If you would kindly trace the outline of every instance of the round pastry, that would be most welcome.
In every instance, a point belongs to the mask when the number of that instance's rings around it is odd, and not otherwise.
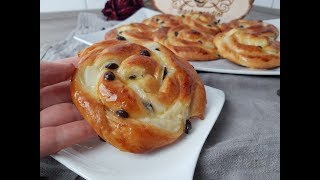
[[[157,28],[141,23],[132,23],[130,24],[121,26],[114,29],[105,34],[105,40],[117,39],[121,40],[122,39],[127,39],[131,41],[149,40],[152,41],[153,39],[153,32],[157,30]]]
[[[159,28],[162,27],[171,27],[179,25],[182,23],[182,20],[180,16],[178,16],[167,14],[158,14],[160,15],[156,15],[144,20],[145,21],[141,22],[147,25]]]
[[[207,33],[211,34],[209,35],[214,35],[220,32],[220,30],[218,26],[219,20],[215,20],[217,19],[212,15],[207,13],[197,12],[193,12],[191,13],[187,13],[181,16],[182,17],[182,21],[183,23],[188,25],[195,30],[200,31]]]
[[[167,28],[160,28],[154,35],[154,40],[162,44],[168,48],[176,54],[184,59],[191,61],[195,60],[196,61],[213,60],[219,58],[216,47],[213,43],[213,36],[203,32],[192,29],[189,25],[180,25],[175,27]]]
[[[251,68],[263,69],[267,69],[274,68],[280,66],[280,42],[265,35],[270,34],[274,31],[272,31],[269,33],[268,28],[264,26],[260,26],[260,28],[250,29],[237,28],[226,31],[217,35],[214,39],[214,43],[218,49],[219,54],[223,57],[230,61],[243,66]]]
[[[278,37],[279,33],[278,29],[274,26],[275,25],[265,23],[260,20],[251,20],[242,19],[238,20],[233,20],[228,23],[224,23],[219,25],[219,29],[220,28],[222,32],[228,31],[235,28],[248,29],[251,33],[255,33],[255,32],[259,33],[260,36],[264,36],[268,37],[272,39],[276,39]]]
[[[178,139],[185,131],[187,134],[191,127],[190,120],[196,118],[204,119],[206,103],[206,96],[204,86],[200,78],[197,73],[189,63],[180,59],[169,50],[163,46],[155,42],[150,41],[141,41],[140,45],[123,40],[110,40],[97,43],[89,47],[78,54],[80,61],[78,68],[72,78],[71,87],[71,96],[74,103],[82,115],[95,130],[99,136],[120,150],[135,153],[141,153],[153,150],[172,143]]]

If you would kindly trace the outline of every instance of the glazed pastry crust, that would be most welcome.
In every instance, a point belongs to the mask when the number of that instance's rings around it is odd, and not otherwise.
[[[195,30],[187,25],[181,25],[170,28],[160,28],[157,32],[156,30],[154,40],[162,44],[168,48],[172,51],[177,55],[182,58],[190,61],[202,61],[218,59],[219,58],[216,47],[213,43],[214,36],[208,34],[200,31]]]
[[[214,16],[207,13],[204,13],[194,12],[192,13],[187,13],[181,16],[182,18],[182,22],[187,25],[189,25],[192,29],[203,32],[207,33],[210,35],[215,35],[220,32],[220,28],[218,26],[218,21]]]
[[[214,43],[218,49],[219,54],[223,57],[232,62],[246,67],[260,69],[269,69],[274,68],[280,66],[280,42],[274,39],[276,37],[276,33],[273,29],[268,26],[253,26],[249,28],[236,28],[229,30],[224,31],[223,33],[219,33],[214,39]]]
[[[275,39],[278,37],[279,33],[278,29],[274,26],[275,25],[265,23],[260,20],[251,20],[242,19],[238,20],[234,20],[229,22],[230,23],[225,23],[218,25],[221,31],[224,32],[228,31],[232,29],[238,29],[236,28],[242,29],[246,29],[252,34],[256,33],[260,36],[265,36],[271,39]]]
[[[154,33],[157,29],[157,28],[141,23],[132,23],[130,24],[121,26],[112,30],[105,34],[105,40],[108,40],[115,39],[119,36],[122,36],[131,41],[140,41],[147,40],[152,41],[153,39],[153,31]]]
[[[110,40],[97,43],[91,46],[79,53],[80,63],[75,73],[72,78],[71,87],[71,96],[74,103],[82,115],[94,129],[98,135],[111,144],[121,150],[136,153],[143,153],[156,149],[174,142],[183,134],[185,128],[186,120],[192,118],[197,118],[204,119],[206,103],[206,96],[204,86],[199,76],[190,64],[174,55],[170,50],[155,42],[151,42],[147,41],[136,44],[122,40]],[[125,110],[128,114],[127,118],[121,117],[116,112],[120,109]],[[104,74],[111,71],[114,75],[114,80],[106,80]],[[110,69],[104,68],[111,63],[118,64],[118,68]]]
[[[160,15],[156,15],[144,20],[142,23],[144,23],[144,24],[158,28],[165,27],[171,27],[176,26],[182,24],[182,18],[179,16],[172,15],[168,14],[158,14]]]

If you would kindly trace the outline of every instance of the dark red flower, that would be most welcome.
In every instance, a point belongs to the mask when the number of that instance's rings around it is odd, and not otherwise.
[[[104,10],[103,8],[102,13],[106,16],[108,20],[123,20],[129,17],[130,16],[143,6],[143,0],[108,0],[105,5]]]

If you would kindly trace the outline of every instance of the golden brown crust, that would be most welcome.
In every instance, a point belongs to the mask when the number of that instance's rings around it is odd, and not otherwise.
[[[229,31],[229,30],[237,28],[246,29],[252,33],[252,34],[256,33],[260,33],[256,35],[262,36],[266,36],[272,39],[276,39],[278,37],[279,33],[278,29],[273,25],[262,22],[264,21],[258,20],[251,20],[242,19],[238,20],[234,20],[227,23],[220,24],[219,27],[223,33],[224,32]]]
[[[158,28],[163,27],[171,27],[176,26],[182,24],[182,20],[180,16],[178,16],[167,14],[158,14],[160,15],[156,15],[144,20],[142,23],[144,23],[144,24]]]
[[[121,150],[136,153],[143,153],[172,143],[180,137],[184,131],[186,120],[193,117],[204,118],[206,102],[206,97],[203,83],[200,78],[190,64],[174,55],[170,50],[157,43],[145,41],[138,44],[131,43],[127,41],[112,40],[97,43],[91,46],[79,53],[80,63],[72,79],[71,86],[71,96],[74,103],[82,115],[94,129],[100,137]],[[123,110],[128,113],[128,117],[119,115],[118,110]],[[109,76],[105,76],[106,72],[114,74],[114,80]],[[110,68],[111,63],[118,64],[117,68]]]
[[[213,43],[213,36],[203,32],[195,30],[189,26],[185,25],[180,25],[175,27],[167,28],[161,28],[155,32],[154,39],[157,42],[161,43],[172,51],[177,55],[187,60],[203,61],[208,60],[214,60],[219,58],[216,47]]]
[[[219,54],[223,57],[230,61],[243,66],[251,68],[264,69],[269,69],[274,68],[280,66],[280,42],[275,40],[274,37],[273,31],[270,32],[268,26],[256,26],[253,28],[236,28],[229,30],[223,32],[217,35],[214,39],[214,43],[218,49]]]
[[[115,39],[119,36],[122,36],[132,41],[147,40],[152,41],[153,39],[153,32],[157,30],[157,28],[141,23],[132,23],[130,24],[121,26],[110,31],[105,35],[105,40],[108,40]]]
[[[181,16],[182,18],[182,22],[187,25],[189,25],[192,29],[210,34],[211,35],[215,35],[220,32],[220,30],[218,26],[217,27],[218,21],[213,15],[206,13],[197,12],[193,12],[191,13],[187,13]]]

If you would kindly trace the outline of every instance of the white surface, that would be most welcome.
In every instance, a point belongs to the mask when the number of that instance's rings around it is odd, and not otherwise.
[[[87,9],[100,9],[102,10],[104,8],[105,4],[107,1],[108,0],[86,0],[87,5]]]
[[[40,0],[40,11],[41,13],[52,12],[72,11],[90,10],[97,9],[101,10],[104,8],[105,4],[108,0]]]
[[[280,0],[273,0],[273,3],[272,8],[279,9],[280,9]]]
[[[84,10],[86,9],[86,0],[40,0],[40,12],[54,12],[65,11]]]
[[[74,145],[75,146],[63,150],[52,156],[55,159],[67,167],[88,180],[100,180],[104,179],[121,180],[192,180],[196,164],[203,145],[218,117],[225,101],[225,95],[223,91],[211,87],[205,86],[206,90],[207,100],[206,114],[204,120],[192,120],[192,129],[188,135],[183,135],[179,140],[172,144],[157,151],[145,154],[134,154],[120,151],[109,144],[102,142],[97,138],[82,144]]]
[[[272,8],[272,5],[274,0],[254,0],[254,1],[253,5],[262,6],[263,7]]]
[[[194,67],[197,71],[198,70],[210,72],[226,73],[235,74],[258,75],[280,75],[280,67],[275,69],[267,70],[252,69],[240,66],[232,63],[226,60],[222,59],[222,60],[209,61],[195,62],[190,62]],[[120,26],[124,24],[128,24],[134,22],[140,22],[145,19],[159,13],[160,12],[154,11],[146,8],[142,8],[130,17],[124,21],[123,21],[112,28]],[[112,29],[108,29],[92,33],[74,36],[75,39],[86,44],[91,45],[102,40],[103,40],[105,33]],[[280,19],[274,19],[270,20],[263,21],[268,23],[273,24],[280,30]],[[278,40],[280,40],[280,36],[279,34]]]
[[[266,70],[252,69],[244,67],[239,66],[230,62],[230,61],[223,59],[221,60],[215,61],[195,62],[190,62],[194,67],[196,70],[210,72],[224,73],[233,74],[253,75],[280,75],[280,68],[276,68],[271,70]]]

